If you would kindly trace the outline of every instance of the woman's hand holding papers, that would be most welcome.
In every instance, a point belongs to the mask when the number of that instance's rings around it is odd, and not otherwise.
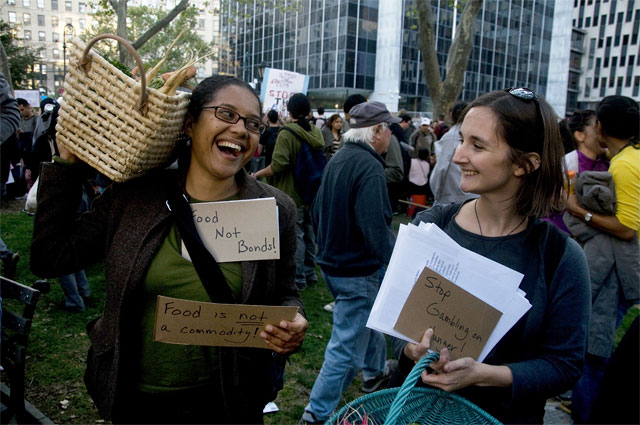
[[[451,360],[448,349],[444,348],[440,352],[440,360],[431,364],[429,368],[422,373],[421,378],[424,383],[449,392],[473,385],[507,387],[511,385],[513,381],[511,370],[505,366],[493,366],[478,362],[470,357],[461,358],[456,360]],[[404,349],[404,353],[407,357],[416,362],[427,353],[433,333],[433,329],[428,329],[419,344],[408,343]]]
[[[270,348],[279,354],[288,354],[299,348],[303,341],[306,330],[308,327],[308,321],[298,312],[293,321],[282,320],[279,326],[267,325],[264,330],[260,333],[260,337],[265,339]]]

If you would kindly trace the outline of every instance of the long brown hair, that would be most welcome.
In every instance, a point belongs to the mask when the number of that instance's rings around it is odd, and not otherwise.
[[[341,116],[337,113],[332,115],[328,118],[326,125],[332,132],[333,130],[333,125],[334,123],[338,118],[342,120]]]
[[[562,168],[563,147],[557,116],[549,104],[543,98],[526,99],[510,94],[506,91],[495,91],[486,94],[473,101],[464,111],[461,118],[462,121],[469,110],[474,107],[484,106],[490,108],[498,118],[497,132],[510,146],[509,159],[515,164],[527,170],[515,195],[515,209],[518,216],[543,217],[552,209],[560,208],[560,195],[563,183]],[[536,169],[529,156],[533,151],[540,156],[541,165]]]

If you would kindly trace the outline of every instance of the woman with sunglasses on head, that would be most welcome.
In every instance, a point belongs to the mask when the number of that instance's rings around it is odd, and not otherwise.
[[[447,348],[440,350],[440,359],[421,375],[424,383],[444,390],[457,392],[505,423],[542,423],[546,399],[572,388],[580,375],[585,348],[589,313],[589,283],[585,258],[578,244],[547,222],[540,220],[557,201],[562,187],[562,143],[556,116],[550,106],[527,88],[492,92],[478,98],[467,107],[461,117],[460,142],[452,160],[462,169],[461,190],[480,195],[477,199],[444,207],[437,206],[418,214],[414,223],[435,223],[462,246],[524,274],[520,285],[532,307],[501,340],[481,363],[469,357],[451,360]],[[429,350],[433,331],[428,329],[419,345],[395,339],[394,348],[402,370],[406,371]]]
[[[103,316],[87,325],[91,344],[85,377],[87,388],[102,416],[116,423],[262,423],[262,411],[266,402],[275,398],[272,364],[276,355],[288,355],[301,346],[308,323],[299,312],[293,321],[283,321],[277,326],[267,325],[260,335],[272,349],[216,347],[166,344],[154,341],[153,332],[157,295],[204,302],[212,300],[193,264],[182,257],[181,234],[166,201],[185,195],[193,202],[275,197],[278,207],[280,259],[221,263],[220,268],[224,281],[235,303],[246,304],[302,306],[294,281],[295,271],[294,257],[296,208],[291,199],[281,192],[249,177],[243,167],[250,159],[265,128],[260,119],[260,103],[252,88],[237,78],[216,76],[204,80],[193,90],[183,130],[191,141],[180,158],[178,170],[155,170],[141,178],[111,185],[94,203],[91,210],[76,220],[72,219],[81,181],[77,158],[61,146],[55,163],[43,165],[30,265],[37,276],[56,277],[104,259],[107,290]],[[215,292],[226,292],[226,288],[217,285]]]

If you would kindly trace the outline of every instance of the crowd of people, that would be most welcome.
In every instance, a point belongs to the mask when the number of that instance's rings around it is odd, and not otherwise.
[[[393,216],[418,199],[431,206],[416,210],[413,224],[434,223],[458,244],[525,275],[520,285],[532,307],[481,362],[469,357],[453,359],[445,347],[439,351],[439,360],[422,373],[420,384],[456,392],[505,423],[543,423],[545,400],[571,390],[573,422],[589,424],[602,419],[603,405],[611,399],[608,388],[630,370],[637,388],[638,362],[625,369],[619,363],[638,347],[637,331],[614,352],[614,332],[628,309],[640,301],[640,156],[638,103],[623,96],[606,96],[595,111],[579,111],[562,121],[544,99],[525,87],[499,90],[453,106],[448,117],[413,117],[404,111],[392,114],[385,105],[355,94],[344,100],[342,113],[327,114],[320,106],[315,116],[309,98],[300,92],[287,100],[286,117],[274,110],[261,114],[261,102],[250,85],[231,76],[214,76],[202,80],[192,92],[184,125],[185,137],[174,156],[177,166],[150,171],[145,177],[106,185],[87,199],[88,168],[70,150],[55,144],[56,101],[44,101],[39,115],[20,99],[14,100],[3,81],[2,116],[2,149],[14,142],[22,157],[10,159],[13,167],[21,165],[25,188],[40,180],[30,258],[31,269],[37,276],[60,279],[69,312],[83,312],[91,290],[82,269],[103,260],[107,286],[103,315],[87,325],[90,342],[85,383],[101,415],[115,423],[262,423],[262,409],[281,389],[286,358],[301,348],[308,326],[299,292],[319,281],[318,270],[332,295],[333,329],[300,423],[325,423],[338,408],[345,390],[361,370],[365,394],[401,382],[416,362],[432,349],[433,329],[427,329],[418,345],[391,337],[392,352],[388,353],[386,336],[365,326],[394,247]],[[175,202],[197,203],[274,197],[278,208],[279,259],[229,262],[207,266],[218,274],[213,293],[201,265],[183,258],[182,229]],[[300,307],[294,319],[267,326],[259,334],[270,349],[214,347],[164,344],[152,338],[157,295],[197,301]],[[300,157],[314,158],[322,174],[309,199],[297,168]],[[606,421],[638,419],[631,405]],[[2,261],[18,261],[2,242]],[[47,140],[48,156],[35,146],[40,140]]]

